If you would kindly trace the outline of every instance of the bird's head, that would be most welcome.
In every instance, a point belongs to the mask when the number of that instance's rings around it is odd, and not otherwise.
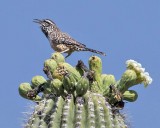
[[[48,35],[48,34],[52,32],[57,31],[59,30],[55,23],[51,20],[49,19],[45,19],[41,20],[37,19],[34,19],[33,23],[34,22],[39,24],[42,31],[47,37]]]

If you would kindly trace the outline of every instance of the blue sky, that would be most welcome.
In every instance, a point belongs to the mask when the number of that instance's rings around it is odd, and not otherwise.
[[[141,63],[150,74],[153,79],[153,83],[146,89],[142,85],[138,85],[132,89],[137,91],[139,95],[138,100],[133,103],[127,103],[124,110],[127,114],[132,127],[139,128],[145,127],[146,128],[156,128],[160,123],[160,116],[159,112],[160,104],[160,78],[160,58],[159,60],[160,52],[160,0],[103,0],[99,1],[87,0],[81,0],[77,1],[73,0],[48,0],[44,1],[36,0],[13,0],[15,1],[7,0],[1,0],[0,5],[0,42],[1,40],[0,55],[1,61],[0,65],[1,91],[0,95],[1,99],[0,108],[1,112],[0,121],[0,126],[3,128],[20,128],[24,117],[22,113],[28,109],[28,104],[32,103],[20,97],[18,93],[18,87],[21,82],[30,82],[31,78],[36,75],[41,75],[45,76],[42,70],[44,60],[50,57],[50,56],[53,51],[50,47],[48,41],[39,29],[38,25],[32,22],[34,18],[49,18],[55,21],[58,26],[64,31],[68,33],[77,40],[85,44],[91,48],[106,52],[107,56],[105,57],[101,56],[103,63],[103,72],[109,74],[114,74],[118,81],[125,70],[125,61],[129,59],[133,59]],[[87,65],[88,58],[94,53],[84,52],[76,52],[66,60],[73,65],[75,65],[79,59],[83,59]]]

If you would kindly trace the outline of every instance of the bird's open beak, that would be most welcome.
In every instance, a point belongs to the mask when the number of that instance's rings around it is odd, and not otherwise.
[[[42,22],[42,21],[38,19],[34,19],[33,22],[41,24]]]

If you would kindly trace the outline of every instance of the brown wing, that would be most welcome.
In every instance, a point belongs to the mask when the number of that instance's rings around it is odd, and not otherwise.
[[[87,46],[77,41],[71,37],[69,37],[71,36],[66,33],[62,33],[61,37],[61,41],[63,42],[60,42],[68,45],[75,45],[81,47],[85,47]]]

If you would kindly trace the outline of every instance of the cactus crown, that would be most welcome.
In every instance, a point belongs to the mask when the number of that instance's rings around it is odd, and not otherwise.
[[[58,128],[62,127],[67,128],[112,128],[112,127],[119,128],[124,128],[128,126],[125,123],[124,117],[120,114],[119,110],[123,109],[124,105],[124,101],[132,102],[136,101],[138,95],[136,91],[128,89],[135,85],[143,83],[145,87],[152,82],[152,78],[149,75],[141,65],[135,61],[131,60],[126,61],[127,69],[123,74],[120,80],[116,81],[114,75],[108,74],[102,74],[102,63],[100,58],[96,56],[90,57],[88,62],[89,64],[89,68],[80,60],[75,67],[71,66],[70,64],[66,63],[64,57],[59,53],[54,53],[51,57],[44,62],[44,66],[43,71],[47,75],[48,79],[47,80],[42,76],[35,76],[32,78],[31,83],[21,83],[19,87],[19,93],[22,97],[33,101],[37,103],[34,111],[30,118],[26,124],[25,128]],[[41,93],[43,95],[38,95]]]

